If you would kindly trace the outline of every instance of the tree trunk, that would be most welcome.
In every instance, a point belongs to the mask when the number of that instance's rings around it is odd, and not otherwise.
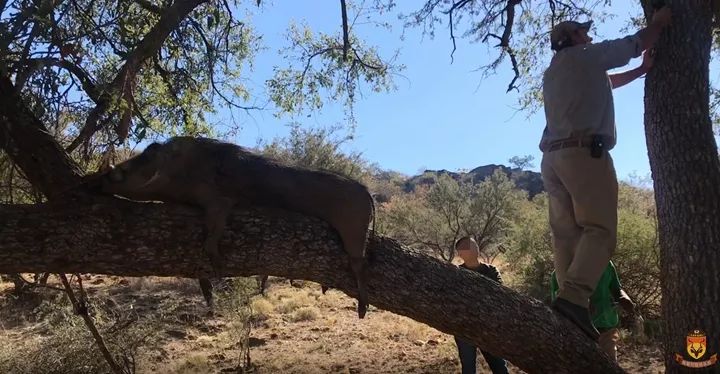
[[[527,298],[482,276],[406,248],[390,238],[373,237],[369,245],[369,296],[372,305],[427,324],[445,333],[461,335],[531,373],[619,373],[623,371],[609,361],[604,354],[569,322],[559,317],[540,301]],[[203,228],[201,216],[195,209],[167,204],[135,203],[120,199],[98,198],[83,204],[72,203],[17,206],[0,206],[0,273],[33,272],[74,273],[96,273],[135,276],[155,275],[189,277],[210,277],[212,268],[201,250]],[[355,283],[337,233],[322,221],[288,212],[273,210],[234,211],[219,247],[227,258],[223,276],[245,276],[264,274],[315,281],[355,296]]]
[[[645,128],[658,212],[663,291],[662,310],[665,321],[665,353],[666,373],[683,372],[687,370],[676,361],[676,353],[691,361],[705,361],[720,350],[720,314],[718,310],[720,303],[720,171],[720,163],[709,114],[709,63],[712,39],[711,0],[672,1],[673,23],[661,38],[657,47],[658,53],[654,69],[648,74],[645,91]],[[691,359],[686,350],[686,335],[697,328],[707,334],[707,352],[698,360]]]

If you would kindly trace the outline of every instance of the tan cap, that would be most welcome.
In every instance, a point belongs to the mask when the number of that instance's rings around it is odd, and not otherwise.
[[[551,50],[559,50],[567,46],[567,43],[569,43],[571,35],[575,32],[580,29],[584,29],[589,30],[593,22],[594,21],[589,21],[582,23],[574,21],[564,21],[554,26],[551,32]]]

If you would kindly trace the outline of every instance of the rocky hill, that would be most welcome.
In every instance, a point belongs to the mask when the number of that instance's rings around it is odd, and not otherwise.
[[[404,188],[408,192],[413,191],[416,186],[425,185],[432,185],[440,175],[448,175],[458,181],[472,181],[473,185],[479,183],[489,176],[493,174],[496,169],[502,170],[516,185],[519,188],[527,191],[529,196],[532,197],[544,191],[543,183],[540,173],[524,170],[517,168],[512,168],[502,165],[492,164],[478,167],[467,172],[454,172],[446,170],[425,170],[422,174],[411,177],[406,180]]]

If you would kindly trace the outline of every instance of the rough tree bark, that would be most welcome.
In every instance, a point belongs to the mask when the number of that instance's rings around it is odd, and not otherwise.
[[[408,249],[388,238],[376,237],[370,241],[369,293],[371,305],[420,321],[446,333],[462,335],[489,351],[506,358],[529,373],[621,373],[619,369],[569,322],[556,315],[540,301],[528,298],[474,273]],[[201,250],[203,226],[200,212],[194,209],[167,204],[137,203],[119,199],[99,198],[87,204],[60,204],[0,206],[0,273],[31,272],[76,273],[96,273],[132,276],[158,275],[162,276],[207,277],[211,275],[211,268]],[[288,212],[266,210],[234,211],[219,247],[226,255],[225,276],[245,276],[264,274],[315,281],[355,296],[355,284],[337,234],[325,222]]]
[[[34,187],[39,189],[49,200],[58,196],[66,189],[78,184],[83,173],[80,167],[71,159],[45,127],[26,107],[17,93],[10,79],[4,76],[0,76],[0,148],[4,149],[13,162],[17,164]]]
[[[663,294],[662,311],[666,321],[665,348],[666,373],[676,373],[686,370],[675,361],[676,352],[688,358],[686,351],[686,335],[697,328],[707,333],[707,352],[700,360],[706,360],[714,353],[720,353],[720,313],[716,310],[720,304],[720,191],[720,163],[709,114],[709,65],[712,37],[711,0],[672,1],[673,22],[669,30],[660,38],[655,66],[647,77],[645,92],[645,128],[658,212]]]

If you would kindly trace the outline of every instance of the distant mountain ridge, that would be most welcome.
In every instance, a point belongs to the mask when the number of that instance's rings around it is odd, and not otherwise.
[[[529,197],[533,197],[538,194],[544,191],[544,187],[540,173],[516,168],[512,168],[502,165],[492,164],[478,167],[467,172],[454,172],[446,170],[425,170],[422,174],[410,177],[405,183],[405,191],[410,192],[414,190],[416,186],[427,185],[431,185],[435,183],[435,178],[444,175],[448,175],[455,180],[471,180],[473,184],[478,184],[494,173],[495,169],[500,169],[504,173],[515,183],[517,187],[528,192]]]

